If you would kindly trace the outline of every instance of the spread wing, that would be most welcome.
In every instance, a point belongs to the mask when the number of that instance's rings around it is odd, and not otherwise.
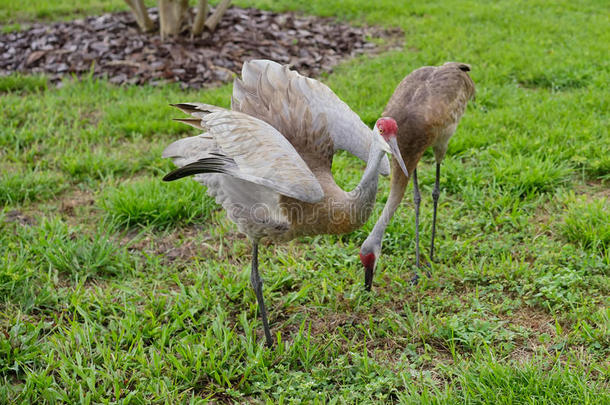
[[[163,157],[173,158],[178,168],[167,175],[164,180],[173,180],[186,176],[204,173],[220,173],[266,187],[280,194],[311,203],[321,200],[324,194],[319,183],[309,168],[288,140],[272,126],[256,118],[240,112],[227,110],[216,106],[196,103],[186,103],[174,105],[194,117],[181,121],[206,131],[201,135],[179,140],[168,146],[163,153]]]
[[[276,128],[294,145],[301,145],[305,143],[319,145],[312,151],[319,154],[324,152],[324,148],[331,148],[331,154],[338,149],[346,150],[364,161],[368,160],[370,146],[372,141],[373,133],[351,109],[329,88],[319,81],[305,77],[277,63],[266,60],[254,60],[244,63],[242,70],[242,79],[235,79],[232,100],[232,109],[255,116]],[[389,164],[386,156],[380,166],[380,172],[385,175],[389,174]],[[303,141],[302,137],[310,134],[316,135],[310,139]],[[323,134],[331,138],[332,144],[324,140]]]

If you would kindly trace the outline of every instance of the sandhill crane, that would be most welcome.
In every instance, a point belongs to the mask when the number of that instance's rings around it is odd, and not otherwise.
[[[429,146],[433,147],[436,163],[436,176],[434,189],[432,194],[434,202],[430,257],[433,261],[436,216],[440,191],[439,186],[440,166],[447,150],[449,140],[457,128],[458,123],[464,112],[468,101],[474,96],[475,90],[474,84],[468,74],[471,66],[461,63],[449,62],[437,67],[422,67],[412,72],[402,80],[388,102],[383,115],[393,117],[397,122],[399,130],[398,135],[398,144],[407,169],[413,178],[415,215],[416,268],[421,269],[419,245],[419,212],[421,199],[418,184],[416,167],[423,153]],[[386,228],[394,214],[404,195],[409,178],[405,176],[393,158],[392,165],[391,190],[383,211],[372,231],[363,244],[360,251],[361,262],[365,268],[365,284],[367,291],[371,289],[374,270],[381,251],[382,239]],[[414,282],[418,277],[416,273]]]
[[[397,128],[393,118],[379,118],[372,132],[358,116],[325,85],[271,61],[256,60],[243,64],[242,79],[235,79],[232,100],[232,111],[210,105],[193,103],[175,104],[179,108],[193,117],[180,120],[204,131],[201,135],[178,140],[165,149],[162,156],[171,158],[179,168],[166,175],[163,180],[169,181],[193,175],[227,212],[229,217],[252,242],[251,282],[258,302],[267,345],[272,343],[258,269],[258,243],[263,238],[278,241],[286,241],[300,236],[347,233],[356,229],[366,222],[374,206],[379,172],[389,174],[389,165],[385,153],[394,153],[398,165],[404,168],[396,140]],[[346,193],[335,183],[331,170],[333,155],[336,149],[344,149],[368,162],[363,175],[355,190]]]

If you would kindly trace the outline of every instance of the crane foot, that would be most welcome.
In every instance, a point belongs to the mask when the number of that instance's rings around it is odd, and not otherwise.
[[[431,266],[428,262],[424,264],[420,264],[420,265],[416,270],[413,275],[410,281],[412,285],[416,285],[418,284],[420,279],[420,275],[419,273],[423,270],[424,270],[424,274],[429,278],[431,278],[431,273],[430,268],[431,270]]]

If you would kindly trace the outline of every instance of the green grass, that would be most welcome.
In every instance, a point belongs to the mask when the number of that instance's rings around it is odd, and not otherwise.
[[[60,19],[66,19],[104,12],[115,11],[123,11],[129,8],[123,0],[67,0],[59,2],[52,0],[25,0],[20,2],[16,2],[8,0],[0,0],[0,21],[31,21],[39,19],[45,20]],[[149,6],[155,2],[148,1]]]
[[[60,2],[52,0],[25,0],[18,3],[10,0],[0,0],[0,23],[7,21],[32,21],[39,20],[48,21],[58,19],[73,19],[77,17],[84,17],[107,12],[126,11],[130,9],[124,0],[64,0]],[[157,6],[157,0],[145,0],[144,3],[149,7],[153,7]],[[13,30],[19,27],[19,24],[11,24],[6,26]],[[196,0],[189,0],[192,7],[196,4]],[[218,1],[211,0],[209,4],[216,5]]]
[[[0,77],[0,93],[23,91],[34,91],[39,90],[43,91],[47,89],[48,85],[46,78],[43,76],[27,76],[19,74],[14,74],[12,75]]]
[[[23,169],[18,172],[5,172],[0,178],[0,203],[5,204],[17,204],[29,201],[47,200],[67,188],[63,176],[52,171],[44,171],[33,168]]]
[[[317,237],[261,247],[261,267],[272,330],[280,340],[272,350],[264,347],[255,296],[249,285],[250,245],[197,183],[188,179],[168,184],[160,180],[173,166],[159,157],[166,144],[196,132],[169,119],[181,115],[167,104],[192,100],[229,106],[231,86],[199,91],[183,91],[177,86],[118,87],[87,77],[55,89],[45,78],[14,75],[0,79],[0,403],[192,403],[218,402],[291,403],[586,404],[609,403],[610,309],[609,189],[610,173],[608,26],[610,9],[605,2],[485,2],[442,0],[428,2],[302,1],[238,0],[235,4],[337,17],[351,22],[401,27],[405,33],[405,49],[345,62],[322,79],[370,125],[377,119],[397,83],[414,68],[456,60],[471,64],[477,92],[451,142],[442,170],[437,244],[438,262],[432,265],[432,276],[414,288],[408,283],[414,266],[414,220],[410,195],[388,228],[372,294],[363,291],[363,273],[357,254],[388,196],[388,180],[382,180],[375,214],[363,228],[349,235]],[[62,19],[127,8],[122,0],[0,2],[0,16],[4,31],[27,25],[27,21]],[[422,249],[425,257],[430,236],[434,159],[427,151],[418,170],[422,191]],[[341,152],[332,166],[339,184],[351,189],[363,171],[363,163]]]
[[[211,197],[207,196],[204,188],[194,181],[187,181],[171,183],[161,183],[158,178],[145,179],[132,183],[126,183],[115,189],[111,189],[100,198],[100,202],[108,217],[120,226],[132,227],[136,225],[141,225],[145,226],[152,225],[159,228],[173,226],[177,224],[191,224],[195,222],[204,222],[209,219],[210,214],[213,210],[218,208]]]
[[[46,220],[35,230],[28,241],[34,253],[40,261],[42,267],[58,274],[76,279],[85,279],[92,276],[106,277],[115,276],[125,276],[133,267],[131,255],[124,247],[120,247],[109,238],[106,227],[102,225],[93,235],[87,235],[85,231],[79,227],[71,227],[59,220],[55,219]]]
[[[589,202],[572,199],[564,218],[563,231],[564,234],[570,241],[578,243],[585,247],[596,248],[601,250],[606,249],[610,246],[610,214],[610,203],[606,198],[602,198]]]

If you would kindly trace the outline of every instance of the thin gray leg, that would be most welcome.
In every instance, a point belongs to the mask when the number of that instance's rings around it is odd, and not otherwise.
[[[437,213],[437,209],[438,201],[440,194],[440,189],[439,185],[440,177],[440,163],[436,163],[436,174],[435,185],[434,189],[432,193],[433,201],[433,216],[432,231],[431,240],[430,257],[430,261],[433,262],[434,252],[435,229]]]
[[[420,260],[419,237],[419,215],[420,209],[421,197],[418,185],[417,174],[416,168],[413,172],[413,182],[414,194],[415,216],[415,227],[416,249],[416,266],[420,269]]]
[[[413,172],[414,198],[415,210],[415,226],[416,248],[416,265],[418,270],[422,268],[420,259],[419,228],[419,217],[420,209],[421,197],[418,185],[416,168]],[[411,281],[412,284],[417,284],[419,280],[419,274],[416,272],[412,278]],[[426,274],[429,278],[431,276],[430,271],[426,268]]]
[[[262,290],[262,281],[260,278],[258,270],[258,243],[254,241],[253,245],[252,256],[251,278],[251,282],[253,289],[254,289],[261,315],[266,341],[267,346],[273,346],[273,340],[268,323],[267,314],[265,306],[264,301]]]

